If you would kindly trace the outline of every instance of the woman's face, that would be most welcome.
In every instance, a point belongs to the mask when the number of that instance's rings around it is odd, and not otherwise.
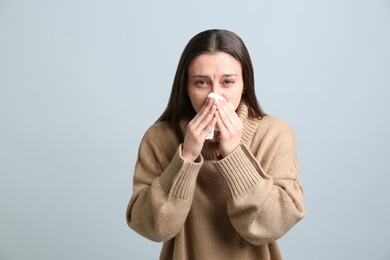
[[[203,54],[195,58],[191,63],[188,69],[187,86],[188,93],[193,107],[196,112],[199,112],[206,100],[209,93],[213,92],[225,98],[229,102],[233,104],[235,109],[237,108],[241,100],[243,89],[242,68],[240,62],[230,55],[224,52],[218,52],[216,53],[211,53]]]

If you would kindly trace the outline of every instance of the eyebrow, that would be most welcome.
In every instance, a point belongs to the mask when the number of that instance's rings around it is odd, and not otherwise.
[[[226,77],[237,76],[239,75],[234,73],[230,73],[228,74],[223,74],[222,76]]]
[[[192,78],[207,78],[210,76],[198,74],[197,75],[193,75]],[[222,77],[226,77],[237,76],[239,75],[234,73],[229,73],[227,74],[223,74]]]

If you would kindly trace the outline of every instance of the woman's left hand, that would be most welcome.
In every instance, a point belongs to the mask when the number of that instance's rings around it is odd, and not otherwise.
[[[217,102],[217,110],[216,112],[217,122],[220,132],[220,144],[219,151],[222,156],[225,157],[231,153],[240,143],[243,129],[243,123],[235,111],[231,103],[227,102],[225,98],[221,101]]]

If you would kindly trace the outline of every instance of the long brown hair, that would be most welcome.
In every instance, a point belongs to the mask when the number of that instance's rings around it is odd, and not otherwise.
[[[255,88],[253,68],[249,53],[244,43],[240,37],[231,31],[223,30],[214,29],[204,31],[194,36],[185,47],[179,61],[167,107],[157,121],[168,121],[177,122],[182,119],[192,119],[196,113],[190,101],[187,90],[187,76],[188,68],[193,60],[200,55],[207,53],[224,52],[231,55],[241,63],[242,69],[243,80],[245,91],[242,98],[244,99],[248,107],[248,115],[252,117],[263,117],[265,114],[258,102],[255,93]]]

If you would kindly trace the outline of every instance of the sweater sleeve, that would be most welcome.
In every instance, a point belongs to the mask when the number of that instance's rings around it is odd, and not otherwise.
[[[127,224],[134,230],[141,235],[151,240],[159,242],[168,240],[175,236],[182,228],[191,206],[197,176],[204,158],[200,158],[198,163],[184,161],[181,156],[181,144],[176,150],[170,162],[168,161],[165,167],[164,162],[167,151],[160,151],[157,145],[148,138],[144,138],[140,145],[138,159],[136,164],[133,182],[133,193],[126,212]]]
[[[298,178],[298,168],[296,156],[295,136],[289,127],[279,135],[273,144],[270,153],[270,162],[266,171],[261,167],[259,161],[245,145],[241,145],[231,154],[227,157],[216,163],[217,167],[224,177],[229,192],[228,209],[228,214],[232,224],[240,235],[249,242],[255,245],[260,245],[272,242],[283,236],[291,227],[304,217],[305,213],[303,202],[303,193]]]

